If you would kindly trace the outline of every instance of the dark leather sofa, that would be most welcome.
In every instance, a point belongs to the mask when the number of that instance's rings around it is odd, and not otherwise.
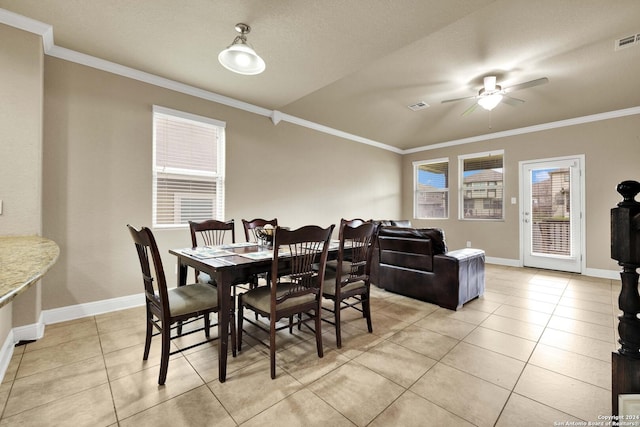
[[[370,273],[370,282],[374,284],[378,284],[379,260],[379,248],[378,243],[376,238],[375,246],[374,250],[372,254],[372,259]],[[384,226],[411,227],[412,225],[410,220],[373,220],[378,227],[378,229]]]
[[[447,309],[457,310],[465,303],[484,293],[484,266],[485,260],[484,251],[477,249],[464,249],[448,252],[443,231],[436,228],[419,229],[407,227],[389,226],[381,225],[378,231],[378,252],[372,261],[372,283],[386,290],[436,304]]]

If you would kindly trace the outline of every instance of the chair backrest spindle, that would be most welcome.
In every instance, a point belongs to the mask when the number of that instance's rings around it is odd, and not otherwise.
[[[258,237],[256,233],[256,228],[260,228],[266,225],[272,225],[275,229],[278,225],[277,217],[271,220],[266,220],[261,218],[257,218],[252,220],[248,220],[242,219],[243,226],[245,234],[246,241],[255,243],[258,242]]]
[[[189,221],[192,243],[193,247],[202,246],[218,246],[224,244],[227,236],[227,232],[229,232],[231,236],[231,243],[235,243],[235,233],[234,220],[230,220],[225,222],[212,219],[200,222]],[[200,242],[198,242],[198,237],[200,237]]]

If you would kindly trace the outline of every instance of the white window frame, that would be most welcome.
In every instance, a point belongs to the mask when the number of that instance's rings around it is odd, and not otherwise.
[[[449,219],[450,205],[449,191],[450,183],[450,165],[449,158],[441,158],[439,159],[421,161],[417,161],[413,162],[413,183],[414,187],[413,196],[413,204],[414,208],[413,219]],[[436,164],[439,163],[447,163],[447,184],[446,188],[439,188],[433,191],[425,190],[420,191],[418,188],[418,175],[420,168],[420,166],[432,164]],[[446,199],[446,211],[444,216],[435,216],[423,217],[419,216],[418,201],[419,194],[423,194],[424,193],[442,193]]]
[[[475,221],[504,221],[505,209],[505,177],[506,173],[505,168],[505,159],[504,150],[496,150],[492,151],[468,154],[458,156],[458,180],[459,184],[458,211],[458,217],[460,220]],[[502,183],[501,187],[489,184],[485,185],[478,185],[477,183],[469,185],[465,185],[464,180],[464,166],[465,160],[492,156],[501,156],[502,160]],[[501,191],[501,217],[497,218],[486,218],[470,217],[464,214],[466,209],[464,201],[466,192],[470,191],[476,194],[487,194],[491,191],[496,192],[499,190]]]
[[[188,198],[211,199],[214,207],[211,219],[224,220],[225,212],[225,122],[210,118],[155,105],[154,104],[152,117],[153,129],[152,188],[152,223],[154,228],[188,228],[188,222],[181,223],[181,216],[177,210],[176,206],[180,207],[179,199]],[[206,171],[196,169],[169,167],[161,167],[157,165],[156,118],[163,118],[186,122],[196,125],[217,127],[217,141],[212,141],[216,146],[216,157],[217,161],[216,172]],[[175,191],[173,218],[172,223],[158,222],[158,183],[160,175],[165,178],[169,175],[183,178],[200,179],[204,178],[214,183],[216,188],[215,193],[192,193],[181,191]],[[171,216],[164,216],[165,220]]]

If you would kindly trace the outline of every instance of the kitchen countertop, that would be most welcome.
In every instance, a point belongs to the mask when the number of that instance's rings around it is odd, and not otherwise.
[[[37,236],[0,236],[0,307],[10,303],[16,296],[25,291],[42,277],[56,261],[59,255],[59,246],[51,240]]]

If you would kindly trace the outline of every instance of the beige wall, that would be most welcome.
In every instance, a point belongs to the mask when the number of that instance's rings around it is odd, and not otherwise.
[[[125,226],[128,222],[136,226],[151,225],[152,105],[157,105],[226,121],[226,218],[236,220],[236,233],[243,240],[241,218],[278,217],[281,224],[293,227],[309,224],[325,226],[339,222],[341,217],[399,217],[401,202],[401,155],[356,143],[283,122],[276,126],[267,118],[47,56],[45,63],[45,83],[43,225],[45,234],[61,246],[60,258],[46,278],[54,285],[42,288],[44,309],[49,309],[141,293],[142,286],[134,248]],[[171,281],[175,278],[175,258],[165,253],[169,248],[189,246],[191,240],[187,229],[154,231],[165,258],[165,269]]]
[[[3,210],[0,216],[0,235],[40,235],[42,208],[41,196],[42,174],[42,119],[43,97],[43,61],[42,40],[39,36],[0,24],[0,91],[2,98],[0,105],[0,126],[2,138],[0,142],[0,198],[3,203]],[[36,323],[40,315],[39,283],[2,309],[0,323],[0,345],[4,342],[12,327]]]
[[[487,256],[517,261],[520,257],[519,222],[519,206],[509,204],[511,197],[519,198],[519,162],[523,161],[584,154],[585,158],[584,166],[586,198],[586,269],[620,270],[616,263],[610,259],[610,210],[622,199],[614,189],[619,182],[629,179],[640,180],[640,115],[626,117],[601,121],[445,148],[406,155],[403,160],[403,215],[410,218],[413,214],[412,196],[413,188],[412,161],[449,157],[450,164],[450,218],[446,220],[413,220],[418,226],[436,226],[444,228],[450,249],[465,247],[467,241],[472,241],[472,246],[485,249]],[[466,154],[504,149],[505,167],[505,220],[494,222],[458,220],[458,201],[457,197],[458,175],[457,155]]]
[[[0,145],[0,157],[2,161],[0,169],[0,197],[3,201],[3,211],[0,217],[0,235],[40,234],[41,228],[41,181],[42,137],[43,57],[41,37],[0,24],[0,91],[2,98],[0,105],[0,127],[2,131],[2,141]]]

